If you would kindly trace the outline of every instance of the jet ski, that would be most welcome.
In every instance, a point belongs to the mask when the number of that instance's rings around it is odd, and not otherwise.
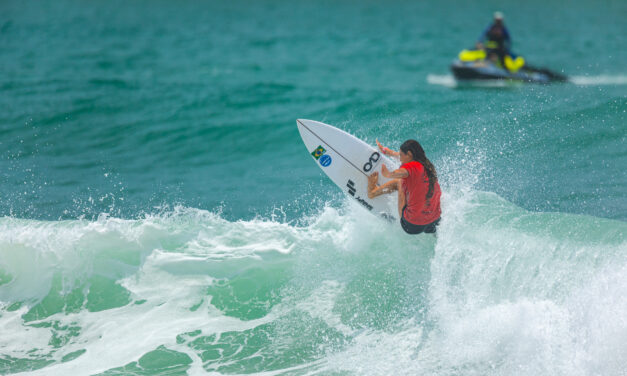
[[[505,55],[504,66],[487,58],[485,51],[479,50],[463,50],[451,66],[451,70],[456,80],[461,81],[500,80],[506,80],[537,83],[565,82],[569,79],[564,75],[556,73],[544,68],[537,68],[528,65],[521,56],[513,57]]]

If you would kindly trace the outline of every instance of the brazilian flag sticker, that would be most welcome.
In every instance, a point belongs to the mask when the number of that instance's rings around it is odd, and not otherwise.
[[[326,151],[322,146],[318,146],[311,154],[317,161]]]

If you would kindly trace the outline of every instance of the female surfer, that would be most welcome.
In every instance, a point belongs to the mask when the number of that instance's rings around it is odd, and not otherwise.
[[[390,172],[383,163],[381,173],[384,177],[393,179],[378,187],[378,172],[373,173],[368,179],[368,197],[372,198],[398,190],[398,207],[401,225],[408,234],[435,233],[441,214],[440,202],[441,192],[435,168],[426,156],[424,150],[416,140],[407,140],[401,146],[399,152],[394,151],[380,144],[377,139],[377,145],[382,153],[399,159],[402,164],[399,169]]]

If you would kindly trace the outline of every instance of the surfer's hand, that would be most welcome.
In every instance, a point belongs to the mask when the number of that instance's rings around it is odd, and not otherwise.
[[[385,164],[382,164],[381,171],[381,173],[384,177],[389,178],[390,176],[389,177],[390,172],[387,168]]]
[[[378,140],[379,139],[376,139],[376,143],[379,149],[383,154],[388,154],[386,153],[390,150],[388,148],[383,146]]]
[[[385,147],[380,143],[379,142],[377,138],[376,142],[379,149],[384,155],[386,155],[394,157],[398,157],[398,153],[392,150],[387,147]]]

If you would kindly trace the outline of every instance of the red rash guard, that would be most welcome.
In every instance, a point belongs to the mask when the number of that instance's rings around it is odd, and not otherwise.
[[[440,200],[441,194],[441,190],[437,181],[434,183],[432,196],[427,202],[426,197],[429,187],[429,181],[424,167],[420,162],[412,161],[399,166],[409,172],[409,177],[401,179],[406,199],[406,206],[403,217],[409,222],[416,225],[427,225],[437,220],[441,215]]]

